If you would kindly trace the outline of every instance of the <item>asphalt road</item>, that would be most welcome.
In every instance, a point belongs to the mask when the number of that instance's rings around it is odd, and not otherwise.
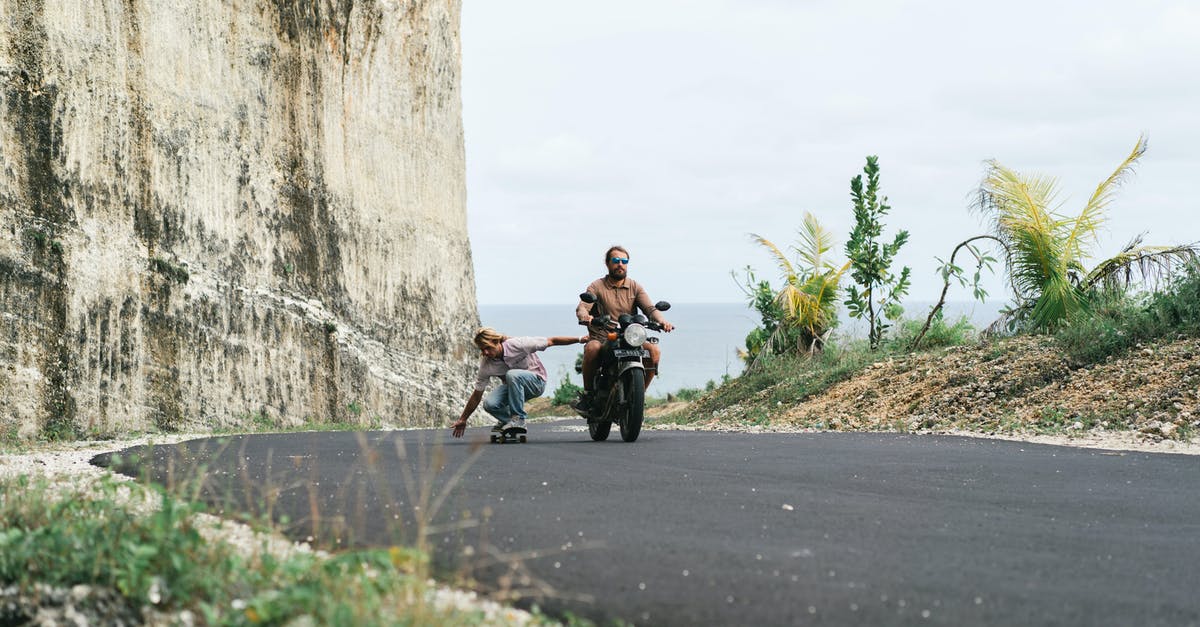
[[[172,486],[203,485],[203,493],[219,512],[286,517],[288,535],[330,546],[382,546],[427,537],[443,576],[472,578],[481,590],[520,596],[519,606],[535,602],[550,613],[568,612],[604,623],[619,620],[648,625],[1200,625],[1200,457],[1102,451],[970,438],[884,434],[759,434],[646,431],[637,443],[590,442],[581,420],[532,425],[529,444],[488,445],[486,428],[472,428],[463,440],[450,439],[448,431],[296,433],[215,438],[122,453],[142,458],[121,471]]]

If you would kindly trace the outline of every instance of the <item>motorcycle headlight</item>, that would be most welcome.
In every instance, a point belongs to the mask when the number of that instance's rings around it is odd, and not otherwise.
[[[637,324],[630,324],[624,331],[624,338],[625,342],[634,347],[639,347],[644,344],[647,338],[647,332],[644,326]]]

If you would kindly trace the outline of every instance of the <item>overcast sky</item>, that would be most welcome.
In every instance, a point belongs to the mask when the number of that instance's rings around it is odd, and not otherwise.
[[[725,0],[611,0],[602,3],[555,0],[464,0],[462,28],[464,112],[470,233],[479,303],[572,303],[586,284],[604,273],[601,257],[609,244],[621,243],[631,251],[630,275],[643,283],[653,298],[682,302],[741,302],[742,294],[729,272],[749,265],[778,285],[775,265],[747,234],[756,232],[783,246],[793,243],[804,212],[810,211],[837,236],[839,259],[853,220],[848,184],[870,155],[879,155],[883,191],[892,206],[884,236],[906,228],[912,235],[897,262],[913,267],[912,300],[934,301],[940,288],[934,256],[946,257],[956,243],[985,229],[968,207],[989,158],[1020,171],[1058,176],[1066,213],[1076,214],[1095,187],[1125,158],[1142,132],[1148,136],[1150,149],[1120,193],[1094,259],[1115,254],[1132,236],[1145,231],[1150,245],[1200,241],[1196,185],[1200,151],[1200,1],[1106,1],[1053,2]],[[993,298],[1005,295],[1000,279],[992,280]],[[957,289],[950,298],[971,298]]]

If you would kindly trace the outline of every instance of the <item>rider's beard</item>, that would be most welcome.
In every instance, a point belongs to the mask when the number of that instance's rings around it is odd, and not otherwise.
[[[618,267],[611,269],[608,274],[609,278],[614,281],[618,281],[623,280],[626,276],[626,271],[624,267],[618,266]]]

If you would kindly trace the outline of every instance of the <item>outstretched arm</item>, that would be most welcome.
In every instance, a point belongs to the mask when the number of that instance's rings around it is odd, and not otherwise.
[[[470,396],[460,417],[452,426],[452,435],[455,437],[462,437],[466,427],[468,418],[478,406],[481,400],[483,392],[476,390]]]
[[[585,344],[590,336],[584,335],[583,336],[573,337],[560,336],[547,338],[550,346],[559,346],[575,344]]]

